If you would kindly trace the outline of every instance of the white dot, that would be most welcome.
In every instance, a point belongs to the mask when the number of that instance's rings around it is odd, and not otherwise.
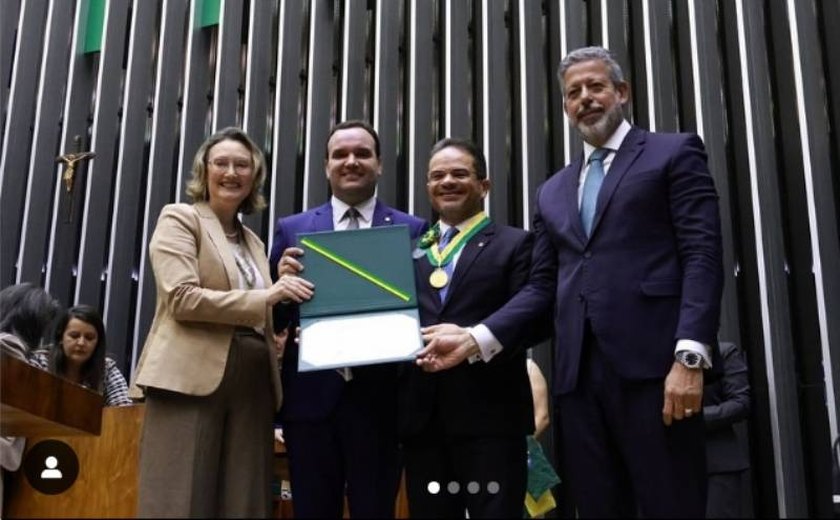
[[[45,460],[45,464],[48,468],[53,469],[58,465],[58,461],[56,457],[52,456],[48,456]]]
[[[459,493],[460,487],[459,483],[455,481],[452,481],[448,484],[447,488],[450,494],[455,494]]]
[[[491,481],[490,483],[489,481],[487,488],[489,493],[492,494],[496,494],[500,491],[500,487],[499,483],[495,481]]]
[[[480,486],[478,482],[472,481],[468,483],[467,489],[470,494],[476,494],[480,491]]]
[[[430,481],[428,484],[427,488],[429,493],[435,495],[439,493],[440,491],[440,484],[436,481]]]

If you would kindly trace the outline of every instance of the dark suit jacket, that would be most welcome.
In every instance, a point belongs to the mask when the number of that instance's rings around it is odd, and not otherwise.
[[[748,379],[748,370],[741,351],[733,343],[720,343],[723,368],[721,377],[706,384],[704,388],[703,401],[703,410],[706,432],[707,473],[717,473],[739,471],[749,468],[749,459],[733,428],[734,424],[748,417],[750,408],[750,389]]]
[[[481,361],[470,364],[466,361],[449,370],[430,374],[411,364],[404,365],[400,387],[400,429],[403,437],[429,432],[451,435],[526,435],[534,431],[533,403],[526,367],[526,351],[521,343],[504,349],[488,363]],[[529,271],[532,235],[522,230],[491,223],[470,239],[462,251],[455,268],[446,300],[441,304],[438,291],[429,284],[429,276],[433,268],[425,256],[414,261],[422,326],[447,322],[465,326],[475,325],[507,302],[525,282]]]
[[[664,378],[672,364],[676,339],[691,339],[713,346],[717,334],[722,286],[722,251],[717,196],[707,165],[703,142],[694,134],[650,133],[633,126],[617,152],[600,190],[591,238],[586,237],[579,217],[578,190],[582,156],[547,180],[538,190],[533,229],[536,237],[532,273],[527,287],[505,308],[484,322],[504,344],[522,333],[521,318],[555,301],[554,327],[556,355],[554,391],[560,395],[576,388],[587,319],[607,360],[624,379]]]
[[[284,394],[284,402],[280,412],[281,420],[313,420],[325,418],[335,407],[342,394],[345,382],[335,370],[329,370],[299,373],[297,369],[298,363],[298,347],[295,341],[295,328],[300,320],[297,305],[275,305],[274,310],[276,330],[291,326],[282,364],[281,378]],[[279,219],[277,223],[269,262],[273,281],[277,279],[277,263],[286,248],[297,244],[297,233],[333,230],[332,205],[328,203],[305,212]],[[374,402],[395,398],[396,366],[392,364],[353,368],[355,385],[368,387]],[[415,239],[427,229],[428,224],[423,220],[389,207],[377,200],[374,212],[372,226],[402,224],[408,225],[411,237]],[[379,403],[390,407],[392,403]]]

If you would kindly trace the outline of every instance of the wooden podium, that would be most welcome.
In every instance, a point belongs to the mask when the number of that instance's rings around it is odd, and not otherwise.
[[[75,483],[65,492],[55,495],[42,494],[31,486],[22,468],[8,476],[5,491],[5,513],[7,518],[132,518],[136,512],[140,441],[145,408],[142,404],[124,407],[102,407],[102,396],[59,378],[10,356],[3,355],[0,386],[2,390],[2,411],[0,415],[2,434],[27,437],[24,465],[29,450],[43,440],[58,439],[70,446],[78,458],[79,472]],[[275,441],[275,475],[278,480],[289,480],[285,446]],[[293,515],[293,501],[276,498],[274,505],[274,517],[287,519]],[[407,518],[408,511],[403,483],[396,505],[396,518]]]
[[[10,518],[54,518],[58,517],[95,518],[127,518],[135,516],[137,496],[138,457],[141,426],[145,407],[141,405],[103,408],[100,436],[30,436],[27,440],[26,453],[41,440],[56,439],[69,445],[78,457],[79,473],[76,482],[66,491],[56,495],[45,495],[32,488],[22,470],[15,472],[6,491],[6,515]]]
[[[0,356],[0,400],[2,404],[0,411],[0,433],[4,436],[18,436],[27,437],[49,435],[71,436],[78,435],[98,435],[100,431],[104,396],[82,386],[73,383],[33,366],[22,360],[3,352]]]

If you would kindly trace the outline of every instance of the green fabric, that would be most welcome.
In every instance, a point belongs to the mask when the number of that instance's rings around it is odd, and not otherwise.
[[[553,467],[545,455],[539,442],[532,436],[527,436],[528,458],[528,469],[527,492],[534,502],[539,502],[543,495],[553,487],[561,482]]]
[[[84,53],[99,52],[102,46],[102,39],[104,27],[106,0],[89,0],[87,8],[88,9],[85,24]]]

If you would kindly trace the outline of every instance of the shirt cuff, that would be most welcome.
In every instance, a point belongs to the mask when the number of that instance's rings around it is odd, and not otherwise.
[[[478,361],[488,362],[503,349],[502,345],[489,329],[489,328],[482,324],[472,327],[468,327],[467,331],[472,335],[479,347],[480,352],[473,355],[468,358],[468,362],[471,364]]]
[[[708,369],[712,367],[712,359],[710,346],[707,345],[694,340],[685,339],[681,339],[677,341],[675,349],[675,354],[681,351],[690,351],[699,354],[703,359],[704,364],[703,368]]]

